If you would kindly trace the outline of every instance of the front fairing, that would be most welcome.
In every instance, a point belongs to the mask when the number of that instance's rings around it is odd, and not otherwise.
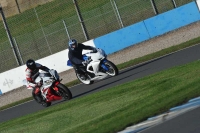
[[[100,66],[101,62],[105,60],[106,62],[106,55],[104,51],[100,49],[99,50],[98,48],[96,53],[86,53],[83,57],[84,60],[89,60],[90,63],[87,65],[87,71],[91,73],[97,74],[99,71]]]
[[[90,52],[84,54],[83,56],[83,60],[89,60],[92,59],[90,60],[95,61],[104,60],[102,59],[107,58],[107,56],[104,50],[100,49],[99,50],[98,48],[96,53]]]
[[[50,73],[44,72],[40,73],[39,75],[35,80],[36,83],[42,83],[41,89],[42,87],[43,89],[51,87],[54,82],[55,82],[55,79]]]

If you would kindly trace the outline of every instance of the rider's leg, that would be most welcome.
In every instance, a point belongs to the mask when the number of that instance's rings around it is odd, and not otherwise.
[[[82,65],[78,65],[74,66],[74,68],[77,74],[80,74],[80,78],[84,80],[86,79],[85,72],[86,74],[86,68]]]

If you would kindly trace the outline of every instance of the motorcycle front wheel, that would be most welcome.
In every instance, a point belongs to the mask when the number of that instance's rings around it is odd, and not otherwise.
[[[51,102],[43,101],[42,100],[41,105],[45,107],[49,107],[51,104]]]
[[[63,97],[65,101],[66,100],[70,100],[72,98],[72,94],[70,90],[64,85],[60,83],[60,84],[57,85],[57,86],[59,89],[59,95]]]
[[[110,61],[106,60],[108,61],[104,62],[105,66],[109,69],[106,71],[107,74],[111,76],[115,76],[118,75],[119,71],[118,73],[118,69],[115,64]]]
[[[41,95],[40,97],[36,95],[33,93],[32,95],[35,101],[45,107],[49,107],[51,104],[51,102],[47,102],[45,99],[44,101]]]

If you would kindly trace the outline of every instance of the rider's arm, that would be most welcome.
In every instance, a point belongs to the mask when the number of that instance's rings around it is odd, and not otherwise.
[[[34,82],[31,77],[31,71],[28,69],[25,70],[26,76],[26,80],[29,82],[35,83]]]
[[[95,51],[97,49],[94,47],[85,45],[81,43],[79,43],[78,46],[83,47],[81,48],[87,50],[91,50]]]
[[[40,69],[44,71],[49,72],[50,69],[48,67],[44,66],[43,65]]]
[[[44,71],[49,72],[50,69],[49,68],[38,63],[36,63],[36,67]]]
[[[36,83],[32,80],[31,75],[31,70],[27,69],[25,71],[26,75],[26,79],[28,83],[28,86],[35,87],[36,85]]]

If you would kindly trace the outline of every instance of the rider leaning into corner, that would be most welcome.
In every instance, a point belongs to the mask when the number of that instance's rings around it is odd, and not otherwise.
[[[78,43],[75,39],[71,39],[73,40],[70,40],[68,44],[69,44],[69,48],[68,57],[72,64],[74,69],[77,72],[75,73],[84,74],[83,72],[85,72],[86,67],[88,63],[88,62],[83,60],[83,58],[82,51],[85,50],[92,50],[93,52],[97,52],[96,48],[95,48],[91,46],[87,46],[81,43]],[[85,75],[81,75],[84,77],[81,78],[87,78],[83,76]]]
[[[32,94],[35,99],[36,96],[37,98],[37,100],[39,101],[43,100],[42,99],[40,91],[40,88],[41,84],[39,83],[37,83],[39,84],[35,83],[35,80],[39,74],[39,70],[43,70],[44,71],[49,72],[50,69],[45,66],[42,65],[38,63],[34,63],[36,62],[32,59],[28,59],[30,60],[27,60],[26,65],[27,66],[26,71],[25,69],[27,83],[28,85],[27,84],[27,89],[32,89]],[[35,97],[34,96],[35,94]]]

